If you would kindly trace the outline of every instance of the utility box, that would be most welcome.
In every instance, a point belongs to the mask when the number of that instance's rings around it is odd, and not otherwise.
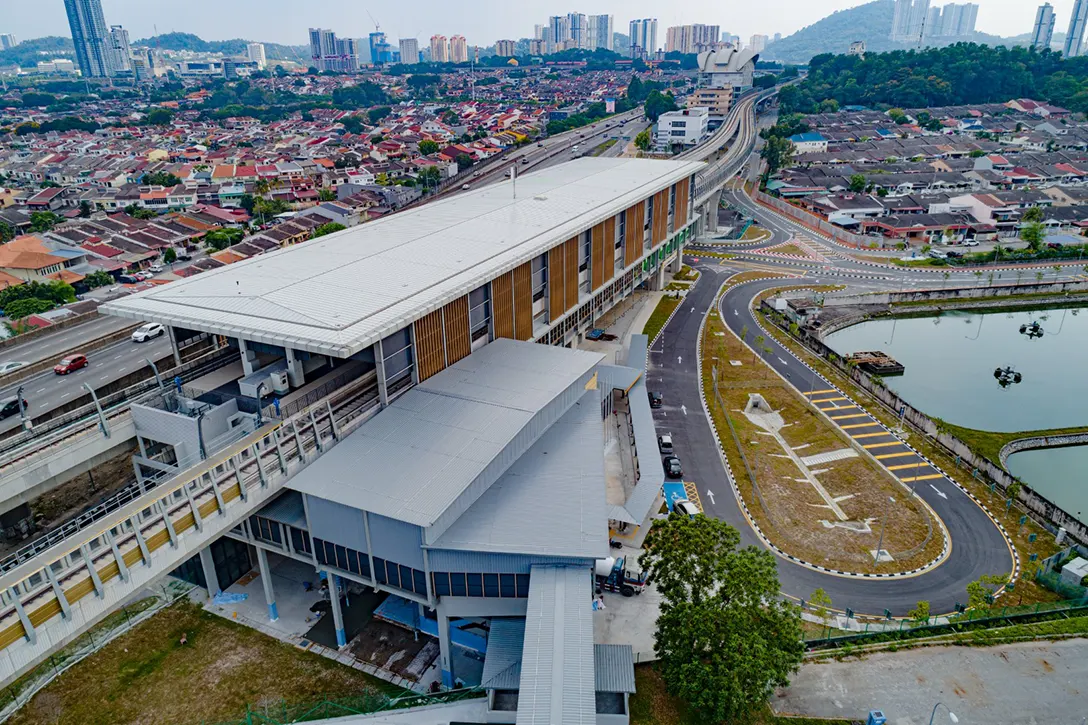
[[[885,725],[886,721],[886,718],[882,711],[870,711],[868,716],[867,725]]]

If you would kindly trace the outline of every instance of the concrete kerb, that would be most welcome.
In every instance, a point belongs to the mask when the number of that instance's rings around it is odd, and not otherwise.
[[[876,423],[888,433],[899,440],[903,445],[937,471],[946,481],[954,486],[968,497],[985,512],[987,516],[1002,534],[1014,563],[1013,571],[1010,576],[1010,583],[1015,581],[1019,578],[1021,570],[1021,563],[1019,554],[1006,528],[993,514],[986,504],[950,476],[943,468],[902,439],[882,422],[870,414]],[[818,376],[860,410],[866,409],[838,387],[829,381],[817,370],[794,354],[791,350],[785,348],[792,358]],[[758,318],[753,315],[760,330],[766,334],[770,334],[759,322]],[[1007,587],[1003,586],[994,594],[995,598],[1003,594]]]
[[[950,553],[950,538],[941,523],[945,544],[940,555],[932,561],[922,566],[909,571],[883,574],[875,574],[843,571],[816,564],[790,554],[781,549],[771,541],[754,519],[743,498],[735,481],[735,477],[721,442],[722,438],[710,413],[702,377],[702,342],[707,316],[704,316],[697,342],[697,353],[699,361],[699,379],[700,401],[711,427],[715,434],[719,456],[727,473],[727,478],[736,499],[748,523],[767,547],[777,555],[792,562],[815,571],[845,578],[868,579],[888,579],[909,578],[924,573],[943,562]],[[721,317],[717,302],[725,292],[739,285],[726,280],[723,284],[715,301],[716,313]],[[736,337],[726,322],[722,320],[727,330]],[[939,518],[934,513],[934,518],[940,523]],[[788,385],[793,385],[783,379]]]

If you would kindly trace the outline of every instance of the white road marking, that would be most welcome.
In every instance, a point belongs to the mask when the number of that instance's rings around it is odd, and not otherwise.
[[[930,484],[930,487],[940,496],[944,499],[947,499],[947,495],[942,492],[942,491],[938,489],[932,484]]]
[[[715,505],[714,494],[709,488],[706,493],[707,497],[709,498],[712,505]]]
[[[682,356],[678,356],[678,364],[679,366],[682,362]]]
[[[69,397],[72,394],[70,393],[65,393],[65,394],[61,396],[61,400],[62,399]]]
[[[787,361],[780,357],[778,358],[782,365],[786,365],[788,364]]]
[[[687,415],[686,406],[682,404],[681,407],[682,412],[685,416]]]

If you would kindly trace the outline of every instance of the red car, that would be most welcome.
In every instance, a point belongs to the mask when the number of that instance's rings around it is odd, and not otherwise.
[[[54,366],[54,372],[59,375],[64,375],[80,369],[88,365],[88,361],[85,355],[79,354],[75,354],[64,358],[58,364]]]

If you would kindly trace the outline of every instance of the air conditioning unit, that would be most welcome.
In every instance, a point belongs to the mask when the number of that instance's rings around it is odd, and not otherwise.
[[[277,394],[285,394],[290,391],[290,387],[288,374],[286,370],[280,370],[270,374],[272,390]]]

